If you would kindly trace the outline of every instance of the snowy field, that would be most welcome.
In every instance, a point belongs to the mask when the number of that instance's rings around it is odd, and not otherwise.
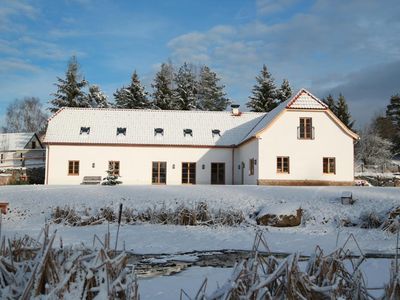
[[[140,211],[148,208],[161,207],[175,208],[183,203],[187,206],[193,206],[202,201],[206,202],[211,210],[226,209],[242,210],[246,216],[261,210],[274,213],[284,213],[291,212],[300,207],[304,210],[304,221],[301,226],[289,228],[278,228],[254,226],[225,227],[185,226],[149,224],[125,225],[121,227],[119,244],[122,248],[123,240],[127,249],[140,253],[168,253],[187,252],[195,250],[250,249],[257,229],[262,227],[266,232],[267,240],[272,251],[312,253],[318,244],[328,252],[336,248],[336,240],[339,232],[339,247],[350,233],[354,234],[364,251],[395,253],[395,235],[385,232],[380,229],[365,229],[353,227],[340,227],[338,220],[345,218],[358,218],[362,213],[373,212],[380,214],[386,213],[394,207],[400,205],[400,188],[348,187],[272,187],[250,186],[199,186],[118,186],[114,187],[100,186],[6,186],[0,188],[0,201],[9,201],[11,211],[3,218],[2,233],[8,236],[28,234],[35,237],[49,218],[54,207],[67,205],[79,211],[90,210],[94,211],[106,206],[113,206],[117,211],[119,203]],[[60,225],[51,226],[62,236],[64,244],[92,244],[94,233],[102,237],[107,231],[107,224],[93,226],[75,227]],[[339,200],[342,191],[351,191],[357,200],[354,205],[342,205]],[[116,224],[110,224],[111,237],[115,237]]]
[[[264,232],[270,249],[275,252],[300,252],[306,255],[312,254],[317,244],[327,253],[342,245],[352,232],[364,252],[395,253],[396,235],[377,229],[365,229],[354,227],[341,227],[337,221],[345,218],[356,219],[363,213],[374,212],[381,215],[400,205],[400,188],[350,187],[272,187],[250,186],[118,186],[114,187],[96,186],[6,186],[0,188],[0,201],[9,201],[11,210],[2,219],[1,234],[10,237],[28,235],[36,237],[45,223],[50,221],[53,208],[67,206],[75,208],[78,212],[89,211],[94,212],[105,206],[110,206],[117,210],[120,203],[127,207],[140,211],[156,207],[178,208],[182,203],[189,207],[194,207],[200,202],[206,202],[210,210],[229,209],[242,210],[248,220],[247,224],[234,227],[222,226],[184,226],[141,223],[134,225],[123,225],[120,230],[119,247],[143,254],[179,254],[194,251],[234,249],[239,250],[251,249],[256,231],[261,228]],[[178,299],[182,287],[191,297],[195,294],[206,277],[208,278],[208,292],[212,291],[228,279],[233,268],[196,267],[196,265],[174,275],[139,279],[139,289],[142,299]],[[75,245],[84,244],[91,248],[94,233],[101,237],[110,229],[112,239],[116,236],[117,224],[104,224],[78,227],[53,223],[51,230],[57,229],[57,235],[62,237],[64,245]],[[300,206],[304,211],[304,223],[297,227],[287,228],[278,228],[259,226],[249,216],[260,211],[283,214],[295,211]],[[368,259],[362,266],[369,287],[382,287],[389,279],[389,259]],[[343,191],[351,191],[357,200],[354,205],[342,205],[339,200]],[[358,254],[355,243],[350,243],[347,248]],[[377,289],[373,294],[380,295],[382,291]]]

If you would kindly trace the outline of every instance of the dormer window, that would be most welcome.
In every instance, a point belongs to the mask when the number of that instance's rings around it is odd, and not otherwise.
[[[193,134],[192,129],[185,129],[183,130],[184,136],[188,135],[193,136]]]
[[[36,141],[32,141],[32,149],[36,149]]]
[[[221,136],[220,131],[219,129],[213,129],[212,131],[212,135],[213,137],[216,136]]]
[[[80,135],[89,135],[90,133],[90,127],[81,127],[80,130]]]
[[[116,135],[119,136],[126,136],[126,127],[118,127],[117,130]]]
[[[154,128],[154,136],[159,135],[163,136],[164,134],[164,129],[162,128]]]

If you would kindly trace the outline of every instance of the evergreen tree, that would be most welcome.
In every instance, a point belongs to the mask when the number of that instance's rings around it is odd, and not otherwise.
[[[326,99],[323,99],[323,101],[328,107],[336,116],[337,113],[337,104],[335,100],[331,94],[329,94]]]
[[[203,66],[200,71],[198,87],[197,102],[197,107],[199,110],[212,111],[221,111],[225,110],[229,102],[224,91],[224,85],[217,85],[220,80],[217,76],[215,72],[212,72],[208,66]]]
[[[123,87],[119,89],[114,93],[115,101],[115,105],[117,108],[136,109],[146,109],[151,107],[151,104],[147,98],[147,93],[141,83],[139,79],[138,75],[135,70],[131,78],[131,84],[127,87]]]
[[[175,74],[174,79],[176,87],[174,91],[174,100],[176,109],[183,110],[192,110],[196,109],[197,85],[196,78],[192,67],[185,62],[179,69],[177,73]]]
[[[390,104],[387,107],[386,114],[387,116],[392,122],[396,127],[400,128],[400,95],[398,94],[394,95],[393,95],[390,100]]]
[[[99,86],[95,85],[91,85],[89,88],[89,92],[87,96],[88,100],[89,103],[91,107],[102,108],[109,108],[110,106],[109,101],[108,103],[107,97],[101,90]]]
[[[292,95],[292,90],[290,86],[289,81],[286,79],[284,79],[278,92],[278,99],[280,103],[281,103],[289,99]]]
[[[55,112],[63,107],[90,107],[89,103],[87,102],[87,98],[83,90],[81,90],[87,86],[87,81],[83,78],[79,71],[79,65],[76,56],[72,56],[68,64],[65,79],[57,77],[58,83],[54,84],[57,86],[57,93],[52,94],[55,98],[49,102],[53,105],[50,109],[51,112]]]
[[[259,76],[256,77],[257,84],[253,86],[252,92],[252,96],[249,97],[250,101],[246,104],[248,108],[255,112],[269,112],[277,106],[277,94],[276,87],[274,83],[274,80],[268,70],[265,64]]]
[[[107,185],[114,186],[122,183],[122,181],[119,181],[119,176],[114,174],[114,170],[107,170],[107,176],[104,178],[103,179],[102,185]]]
[[[387,107],[386,114],[387,118],[391,121],[394,127],[395,131],[391,139],[391,140],[393,144],[393,152],[396,154],[400,153],[400,95],[398,94],[392,96],[390,100],[390,104]]]
[[[169,110],[174,109],[173,94],[173,67],[171,63],[162,63],[160,71],[156,75],[153,82],[152,87],[154,91],[152,95],[153,97],[153,107],[157,109],[165,110]]]
[[[338,99],[337,106],[336,115],[347,127],[351,129],[354,123],[354,121],[351,121],[351,115],[348,110],[348,106],[344,96],[341,94],[340,94]]]

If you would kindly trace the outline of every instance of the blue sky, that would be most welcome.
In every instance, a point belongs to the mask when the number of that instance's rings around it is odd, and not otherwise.
[[[243,1],[225,0],[182,1],[174,0],[155,1],[69,0],[0,0],[0,121],[8,104],[15,99],[26,96],[37,96],[46,104],[51,98],[57,76],[63,77],[68,59],[73,55],[77,55],[83,75],[90,83],[99,85],[111,99],[115,89],[129,83],[131,73],[136,69],[149,92],[152,79],[160,64],[170,59],[177,66],[186,61],[198,64],[207,64],[221,76],[229,97],[244,106],[254,81],[263,64],[267,65],[279,86],[283,78],[287,78],[295,91],[303,86],[321,98],[332,92],[336,97],[341,91],[348,100],[351,112],[359,125],[365,124],[370,117],[384,109],[391,95],[400,92],[400,0],[377,1],[361,0],[336,1],[266,0]]]

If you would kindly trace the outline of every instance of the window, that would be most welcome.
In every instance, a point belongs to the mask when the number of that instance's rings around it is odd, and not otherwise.
[[[187,162],[183,162],[182,165],[182,184],[195,184],[196,182],[196,163]]]
[[[23,159],[23,153],[20,153],[20,160],[22,163]]]
[[[32,141],[32,149],[36,149],[36,141]]]
[[[90,127],[81,127],[80,131],[80,135],[89,135],[90,131]]]
[[[126,136],[126,127],[118,127],[117,130],[116,135],[119,136]]]
[[[312,118],[300,118],[300,125],[298,128],[298,138],[301,139],[313,139],[314,137],[312,123]]]
[[[289,168],[289,157],[277,157],[277,173],[289,173],[290,169]]]
[[[193,136],[193,132],[192,129],[185,129],[183,130],[184,136],[188,135]]]
[[[116,176],[120,176],[120,162],[118,161],[109,161],[109,171],[112,171],[112,175]]]
[[[156,136],[158,134],[162,136],[164,135],[164,129],[162,128],[155,128],[154,131],[154,135]]]
[[[1,154],[0,157],[0,162],[2,165],[4,158],[4,154]]]
[[[326,174],[336,174],[336,167],[335,158],[329,157],[324,157],[323,160],[323,173]]]
[[[68,164],[68,175],[79,175],[79,161],[69,161]]]
[[[253,166],[255,166],[255,162],[254,158],[253,158],[249,160],[249,173],[250,177],[252,175],[254,175],[254,171],[255,167]]]
[[[167,164],[166,162],[153,162],[152,165],[152,183],[155,184],[166,184],[166,180],[167,170],[166,168]]]

